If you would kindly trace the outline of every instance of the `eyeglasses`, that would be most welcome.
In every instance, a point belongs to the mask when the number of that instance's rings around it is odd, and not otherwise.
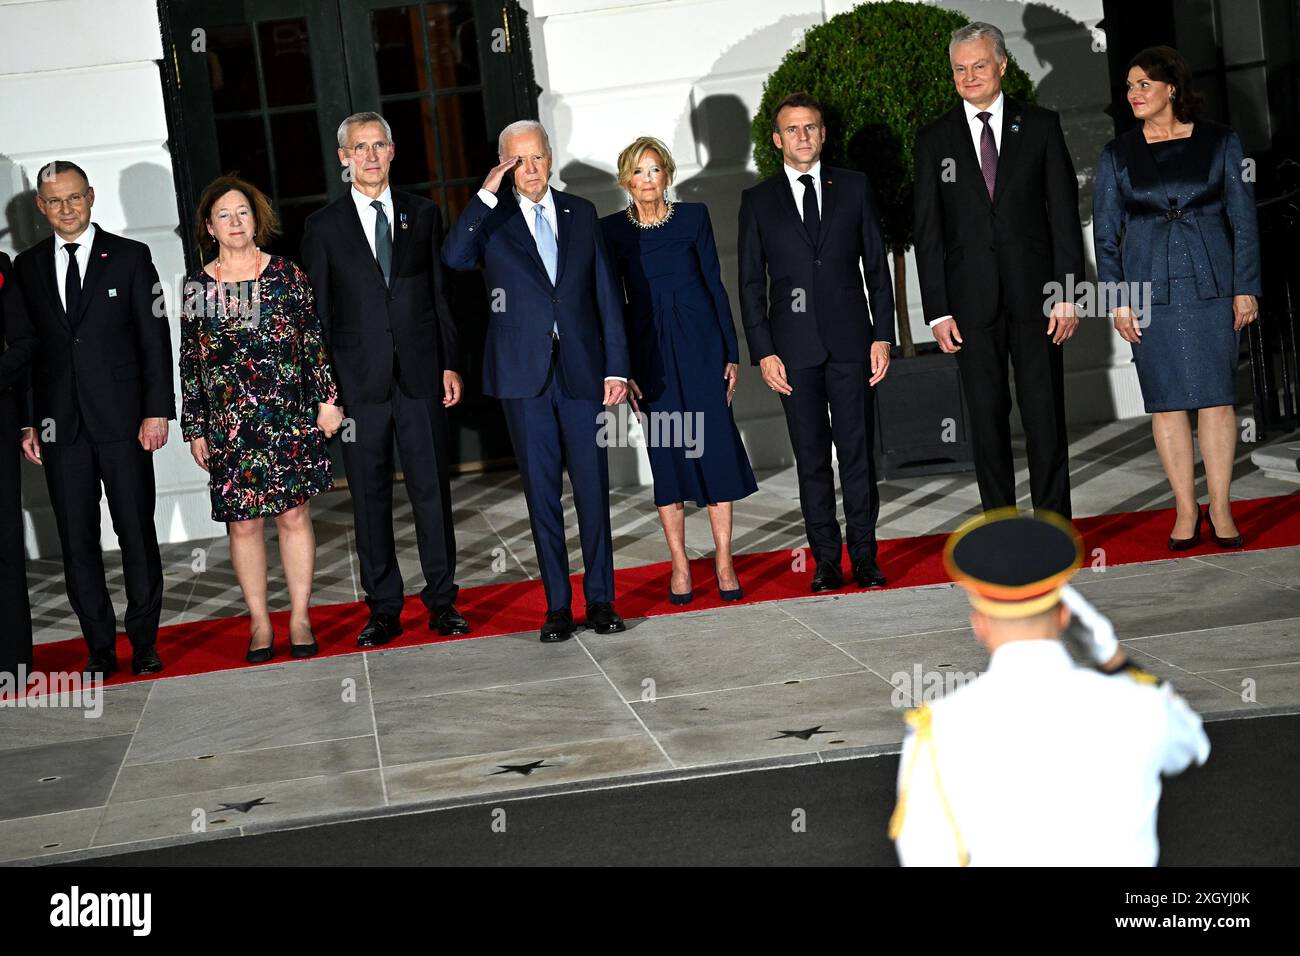
[[[379,141],[374,143],[359,143],[349,148],[353,155],[359,158],[364,156],[373,150],[377,155],[386,151],[392,144],[385,141]]]
[[[55,211],[61,211],[65,204],[71,208],[79,208],[84,204],[88,197],[89,193],[76,193],[63,198],[45,197],[41,197],[42,201],[44,205],[51,208]]]

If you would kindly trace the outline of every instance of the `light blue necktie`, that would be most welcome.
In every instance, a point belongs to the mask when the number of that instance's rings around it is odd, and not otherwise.
[[[558,249],[555,235],[549,223],[544,214],[544,207],[537,204],[534,208],[535,218],[535,237],[538,250],[550,280],[554,283],[556,279]]]
[[[554,285],[556,278],[558,249],[555,235],[549,223],[544,214],[544,205],[534,205],[535,221],[535,238],[539,253],[550,280]],[[558,335],[558,325],[553,323],[552,334]]]

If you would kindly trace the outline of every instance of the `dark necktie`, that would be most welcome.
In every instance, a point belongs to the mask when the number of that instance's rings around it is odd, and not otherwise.
[[[79,309],[79,302],[82,286],[82,279],[76,253],[79,247],[79,243],[69,243],[64,245],[69,257],[69,262],[65,277],[65,310],[70,323],[75,326],[77,322]]]
[[[980,161],[982,173],[990,200],[994,197],[998,159],[998,153],[995,138],[990,125],[991,113],[987,112],[981,112],[976,115],[984,123],[980,141]]]
[[[798,181],[804,186],[804,190],[802,202],[804,226],[812,242],[816,245],[819,238],[820,218],[813,178],[810,174],[804,174],[798,177]]]
[[[376,220],[374,237],[376,258],[381,270],[386,285],[391,285],[391,275],[393,252],[393,244],[389,226],[389,221],[384,210],[383,203],[379,200],[375,200],[370,205],[376,209]]]

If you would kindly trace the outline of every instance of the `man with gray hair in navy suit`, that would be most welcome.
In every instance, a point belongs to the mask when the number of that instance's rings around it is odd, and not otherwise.
[[[562,501],[562,475],[567,464],[579,526],[585,569],[583,584],[588,626],[602,635],[626,629],[615,609],[607,450],[598,441],[603,407],[625,401],[629,368],[620,291],[607,256],[595,208],[590,202],[549,187],[552,153],[544,127],[527,119],[507,126],[499,135],[499,162],[448,235],[442,254],[449,267],[466,271],[481,264],[493,299],[484,353],[484,392],[501,399],[523,483],[547,601],[547,615],[539,638],[544,642],[565,641],[575,632]],[[498,194],[508,174],[515,188],[507,195]]]

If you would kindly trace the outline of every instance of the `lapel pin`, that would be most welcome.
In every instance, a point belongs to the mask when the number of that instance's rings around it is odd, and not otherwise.
[[[104,252],[103,251],[100,255],[100,259],[104,259],[108,258],[108,253]]]
[[[1020,116],[1016,115],[1013,119],[1011,127],[1011,131],[1014,133],[1018,133],[1020,130]]]
[[[114,287],[108,290],[108,296],[111,298],[117,297],[117,291]]]
[[[407,221],[407,216],[404,212],[399,214],[399,218],[402,230],[405,230],[409,228],[409,225]]]

